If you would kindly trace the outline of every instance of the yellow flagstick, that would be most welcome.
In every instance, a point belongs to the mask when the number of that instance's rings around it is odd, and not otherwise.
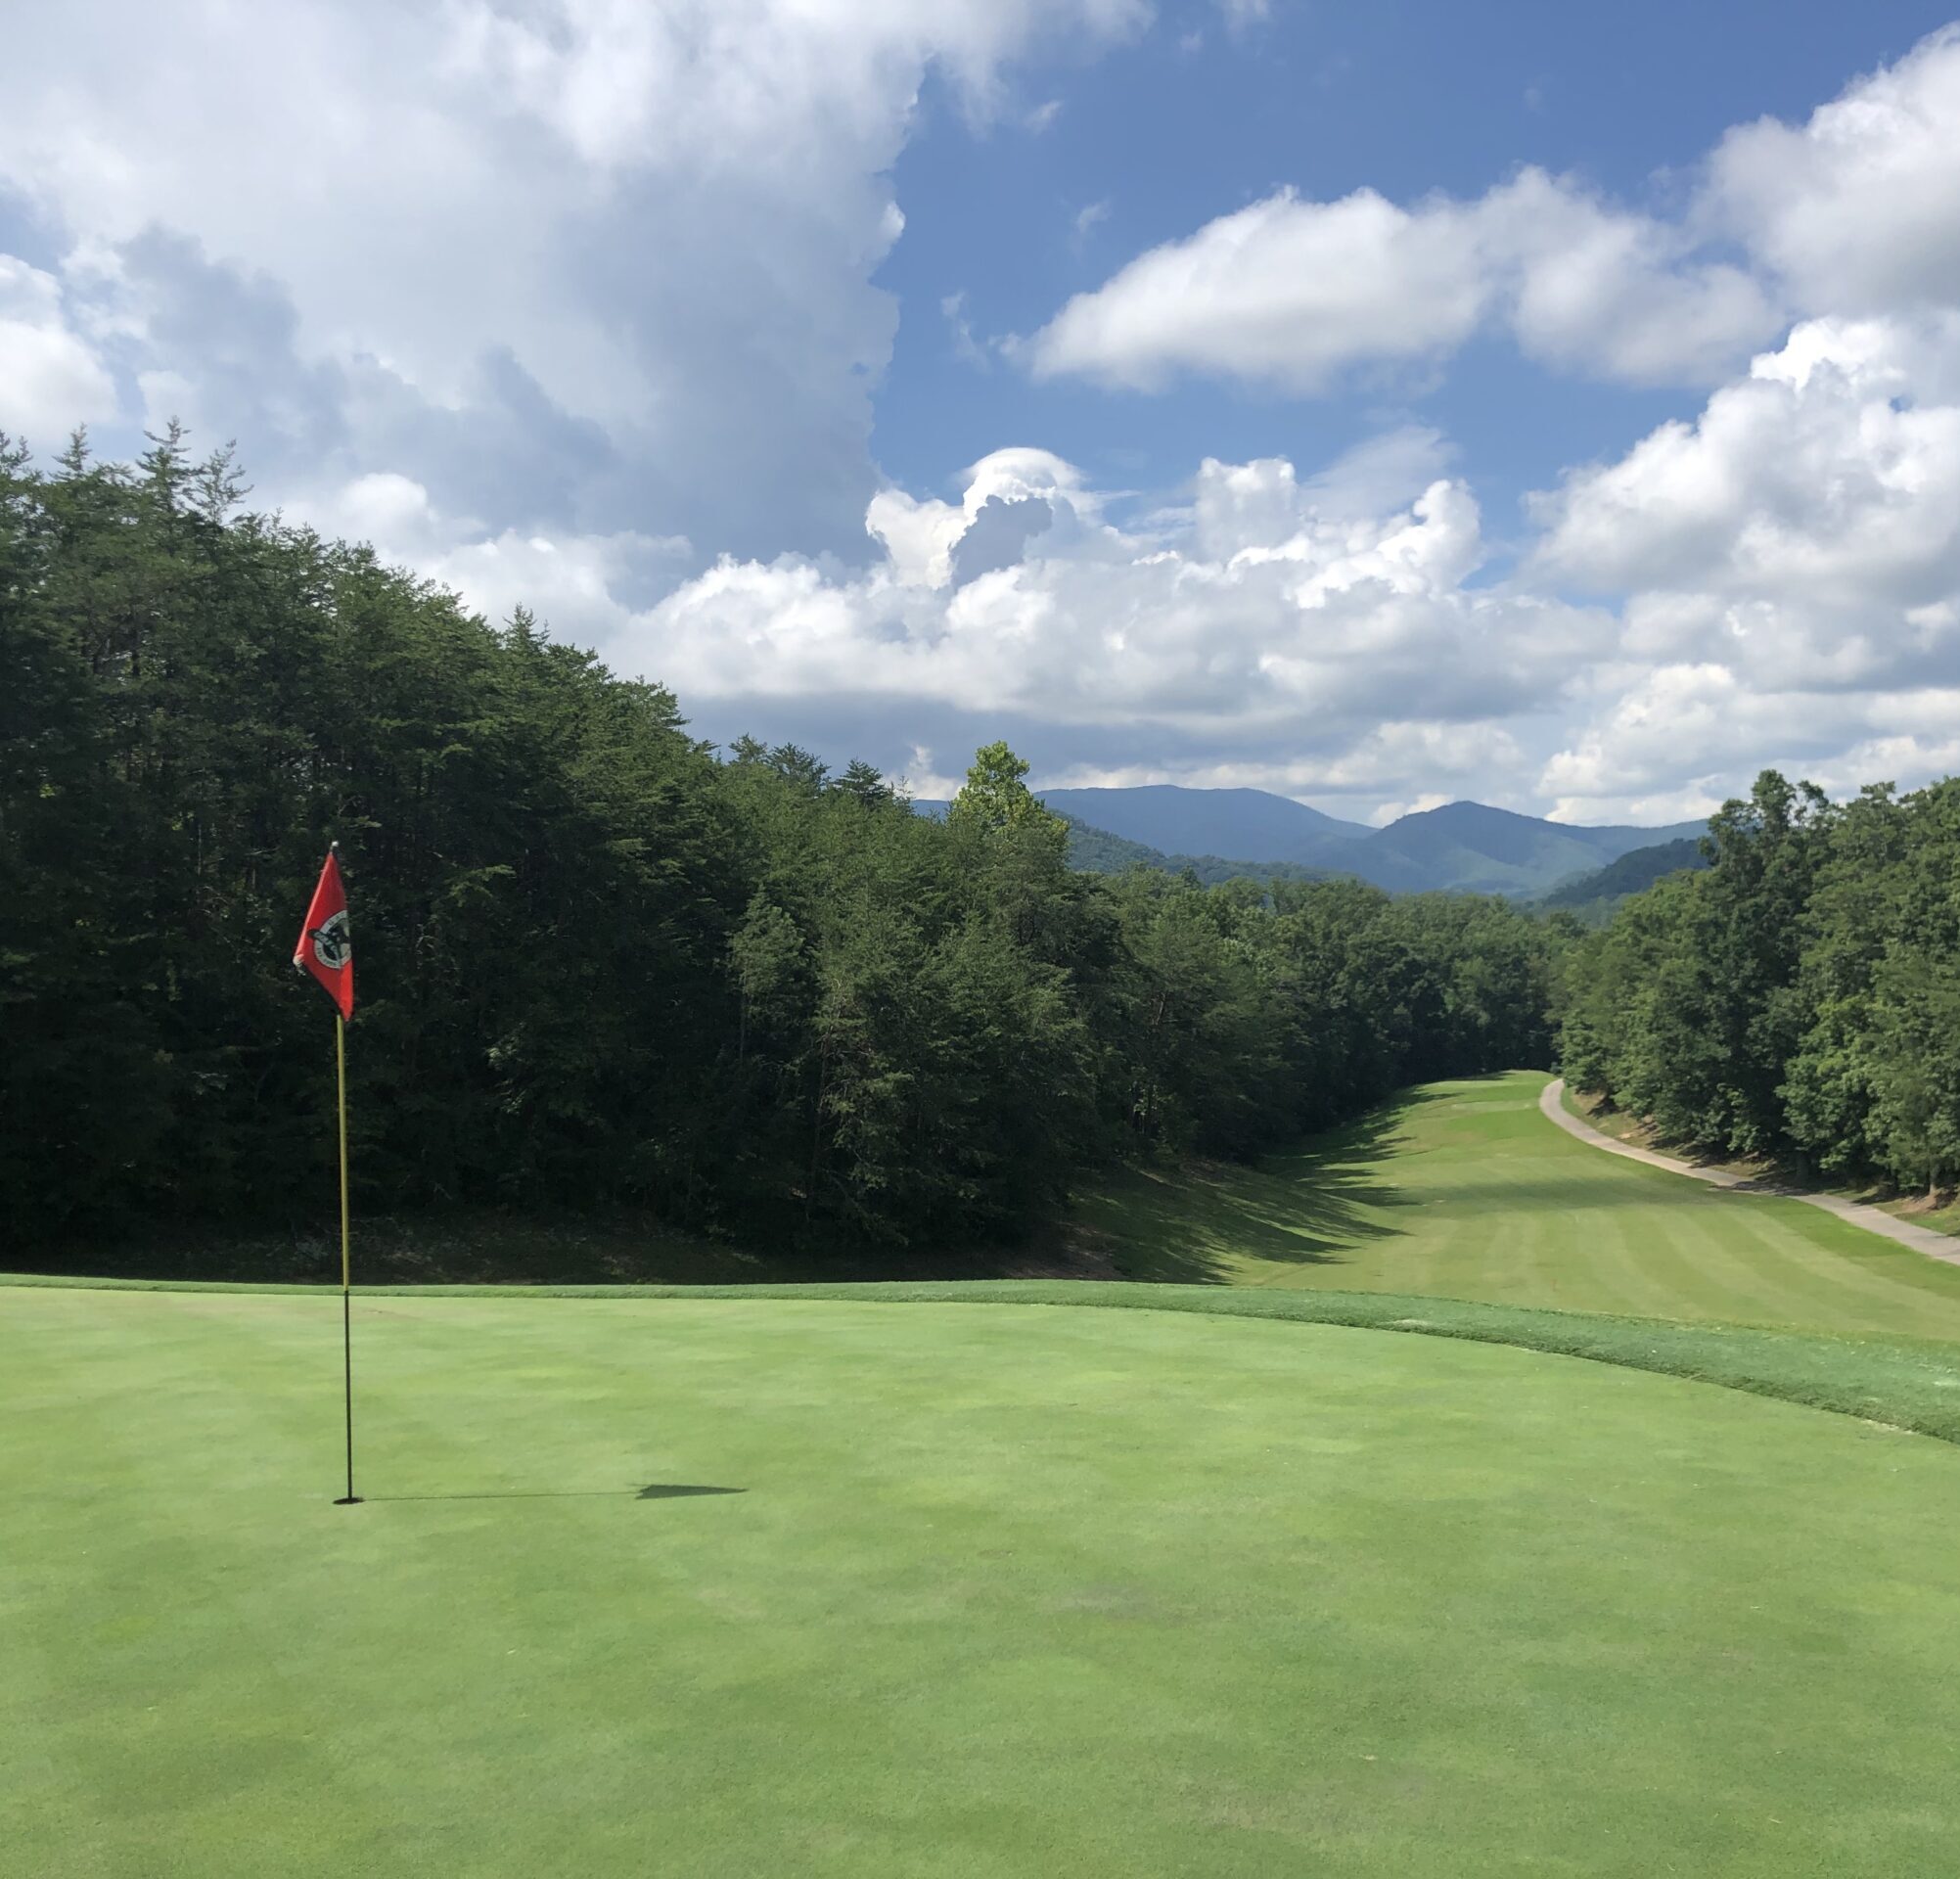
[[[344,1053],[344,1017],[336,1012],[336,1043],[339,1113],[340,1191],[343,1316],[343,1367],[346,1449],[346,1494],[334,1503],[340,1505],[358,1504],[360,1497],[354,1493],[351,1401],[350,1279],[350,1254],[345,1064]]]

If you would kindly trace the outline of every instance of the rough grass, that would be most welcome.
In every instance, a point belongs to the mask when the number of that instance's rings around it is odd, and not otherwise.
[[[461,1874],[1106,1875],[1870,1875],[1941,1872],[1960,1834],[1959,1454],[1952,1447],[1686,1382],[1460,1341],[1487,1334],[1679,1340],[1684,1368],[1781,1351],[1826,1393],[1905,1352],[1776,1334],[1559,1321],[1556,1314],[1302,1293],[1095,1289],[1153,1309],[957,1308],[919,1287],[865,1298],[379,1296],[359,1304],[360,1508],[339,1509],[339,1299],[319,1293],[20,1286],[0,1294],[0,1835],[12,1871],[106,1878]],[[1415,1311],[1459,1341],[1259,1320]]]
[[[1667,1155],[1698,1166],[1717,1168],[1801,1189],[1878,1207],[1916,1225],[1960,1236],[1960,1192],[1902,1195],[1892,1189],[1861,1183],[1817,1179],[1797,1167],[1709,1157],[1662,1137],[1650,1123],[1623,1111],[1603,1109],[1597,1097],[1565,1085],[1560,1100],[1566,1110],[1616,1140]]]

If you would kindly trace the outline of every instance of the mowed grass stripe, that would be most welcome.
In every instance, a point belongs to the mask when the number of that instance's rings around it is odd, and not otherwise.
[[[1121,1176],[1080,1204],[1085,1230],[1127,1276],[1281,1289],[1379,1290],[1567,1309],[1791,1327],[1839,1333],[1960,1339],[1960,1267],[1937,1262],[1790,1199],[1732,1194],[1598,1152],[1561,1132],[1535,1107],[1544,1075],[1520,1073],[1413,1090],[1362,1123],[1255,1170],[1213,1169],[1198,1183],[1151,1172]]]

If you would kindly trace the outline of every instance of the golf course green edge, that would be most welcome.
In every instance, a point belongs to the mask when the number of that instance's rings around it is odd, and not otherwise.
[[[1000,1280],[703,1286],[399,1286],[357,1289],[356,1298],[670,1299],[1006,1305],[1154,1310],[1284,1320],[1488,1343],[1688,1379],[1815,1408],[1960,1444],[1960,1350],[1949,1344],[1882,1338],[1841,1338],[1748,1327],[1573,1312],[1392,1294],[1238,1289],[1116,1281]],[[0,1287],[335,1296],[336,1287],[0,1274]]]

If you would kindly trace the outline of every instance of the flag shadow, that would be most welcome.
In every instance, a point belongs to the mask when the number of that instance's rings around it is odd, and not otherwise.
[[[572,1490],[530,1490],[524,1489],[485,1490],[436,1494],[374,1495],[365,1496],[369,1501],[378,1503],[479,1500],[488,1499],[614,1497],[627,1495],[638,1500],[645,1500],[740,1494],[746,1492],[745,1489],[710,1485],[662,1484],[655,1482],[638,1489]]]

